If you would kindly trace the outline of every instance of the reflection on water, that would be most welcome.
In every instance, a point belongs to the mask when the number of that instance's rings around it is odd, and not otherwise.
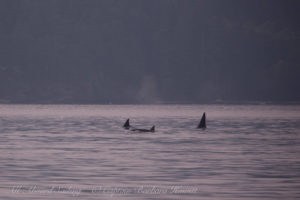
[[[300,106],[265,106],[187,105],[183,106],[171,105],[142,106],[114,105],[105,106],[95,105],[87,106],[67,105],[0,105],[0,178],[0,199],[189,199],[300,199]],[[146,128],[156,125],[156,133],[135,133],[122,129],[123,124],[128,117],[133,125]],[[207,114],[207,127],[205,131],[195,129],[204,110]]]

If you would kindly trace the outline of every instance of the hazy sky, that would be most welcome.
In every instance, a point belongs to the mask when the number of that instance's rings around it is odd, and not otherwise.
[[[110,0],[0,0],[0,103],[205,103],[211,103],[223,101],[243,102],[248,101],[300,101],[300,68],[299,64],[300,40],[300,26],[299,19],[300,1],[296,0],[243,0]]]

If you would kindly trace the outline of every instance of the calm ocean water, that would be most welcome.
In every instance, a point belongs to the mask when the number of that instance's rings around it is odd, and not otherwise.
[[[300,199],[300,106],[252,105],[117,105],[0,105],[0,199],[10,200],[15,199],[89,199],[182,199],[186,200],[238,199],[244,200],[255,199]],[[156,124],[156,133],[135,133],[121,128],[127,117],[132,125],[146,129]],[[207,115],[207,130],[195,129],[204,111]]]

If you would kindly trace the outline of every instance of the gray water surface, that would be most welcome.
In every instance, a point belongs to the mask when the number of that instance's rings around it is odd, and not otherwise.
[[[216,199],[300,199],[300,106],[248,105],[100,105],[0,105],[0,199],[103,199],[205,199],[209,200]],[[122,128],[123,124],[128,117],[132,125],[143,128],[149,128],[156,124],[156,133],[135,133]],[[207,115],[207,130],[195,129],[204,111]]]

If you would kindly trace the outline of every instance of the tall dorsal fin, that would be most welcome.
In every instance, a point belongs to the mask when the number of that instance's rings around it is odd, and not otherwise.
[[[130,127],[129,120],[130,119],[127,119],[123,126],[125,128],[129,128]]]
[[[200,123],[199,123],[197,128],[201,128],[205,129],[206,127],[206,116],[205,112],[204,112],[200,121]]]

